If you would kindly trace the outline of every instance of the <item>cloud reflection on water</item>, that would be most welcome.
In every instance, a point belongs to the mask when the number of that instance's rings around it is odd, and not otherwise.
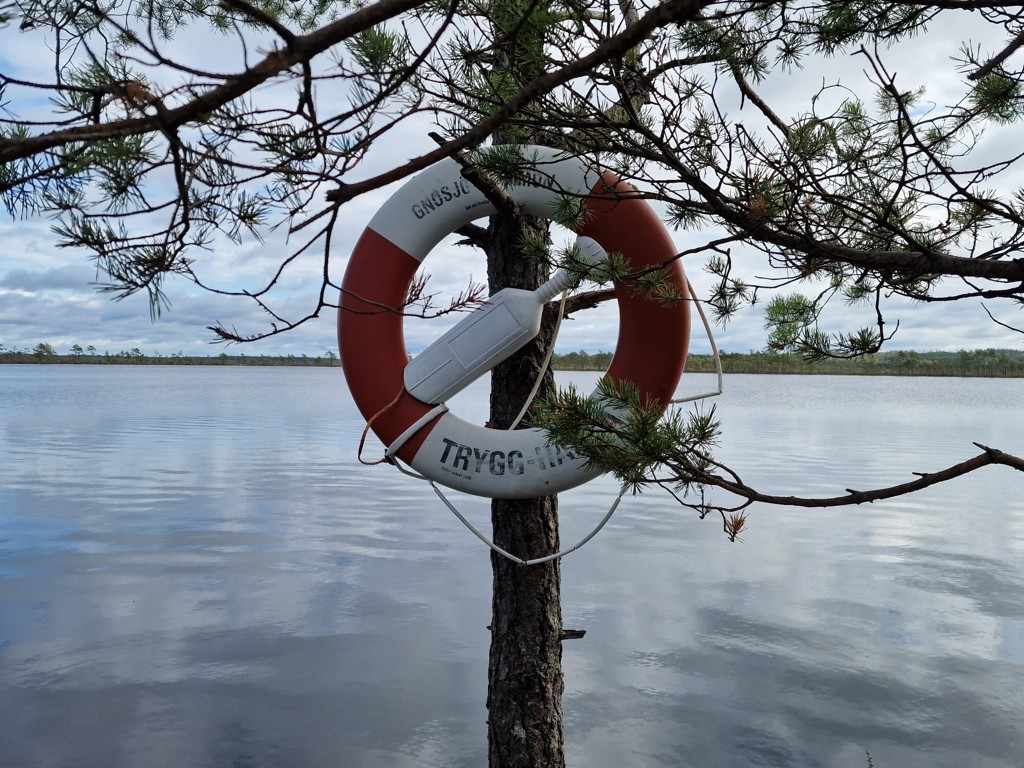
[[[417,483],[386,468],[357,466],[353,450],[360,427],[336,370],[50,368],[10,372],[0,393],[0,628],[0,735],[12,766],[46,766],[478,766],[485,762],[485,687],[490,568],[486,551]],[[1024,748],[1018,725],[1024,714],[1024,509],[1012,477],[994,470],[909,499],[833,512],[756,510],[744,544],[729,545],[714,521],[698,521],[662,494],[627,499],[607,530],[564,564],[566,626],[589,630],[565,649],[567,742],[571,765],[862,766],[867,748],[880,766],[1011,768]],[[750,481],[807,492],[831,491],[849,478],[904,477],[958,458],[973,439],[1014,450],[1023,424],[1003,408],[1015,382],[794,379],[734,376],[719,409],[727,427],[721,456],[744,468]],[[578,540],[614,497],[615,484],[603,479],[563,496],[563,541]],[[486,520],[486,503],[465,500],[473,519]],[[870,404],[859,411],[834,407],[856,396]]]

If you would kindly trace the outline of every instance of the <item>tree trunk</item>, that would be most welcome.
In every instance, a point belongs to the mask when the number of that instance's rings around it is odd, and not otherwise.
[[[490,768],[562,768],[564,764],[562,705],[560,566],[558,560],[534,566],[520,566],[492,552],[493,584],[491,636],[488,681],[488,735]],[[492,501],[493,536],[497,545],[526,560],[550,554],[559,548],[557,496],[536,499]],[[552,340],[554,311],[547,309],[539,337],[492,371],[490,415],[493,427],[506,429],[515,419],[538,376],[546,347]],[[526,226],[543,231],[544,223],[509,214],[492,217],[488,241],[488,277],[492,293],[506,287],[537,288],[548,273],[547,265],[527,262],[517,248]],[[553,377],[548,372],[544,387],[553,387]]]

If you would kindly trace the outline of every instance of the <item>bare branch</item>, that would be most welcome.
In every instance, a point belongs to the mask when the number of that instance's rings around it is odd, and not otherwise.
[[[986,466],[995,465],[1007,466],[1018,471],[1024,472],[1024,459],[980,444],[975,443],[984,452],[972,458],[932,473],[920,474],[917,480],[891,486],[864,491],[849,489],[843,496],[811,498],[792,496],[780,496],[761,492],[740,481],[705,472],[699,472],[692,475],[698,482],[723,489],[750,501],[780,506],[790,506],[810,508],[826,508],[855,505],[903,496],[962,476]],[[676,467],[674,462],[666,462],[667,467],[686,470],[690,467]]]
[[[572,295],[566,299],[564,307],[563,316],[567,317],[576,312],[597,307],[599,304],[615,298],[615,290],[612,288],[603,289],[588,291]]]

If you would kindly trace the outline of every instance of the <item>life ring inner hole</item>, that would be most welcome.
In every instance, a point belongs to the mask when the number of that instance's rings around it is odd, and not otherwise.
[[[446,308],[472,284],[484,286],[483,296],[487,295],[487,265],[484,253],[476,246],[457,244],[466,241],[464,237],[454,233],[447,236],[431,250],[416,276],[429,276],[426,292],[435,295],[430,313]],[[614,341],[618,334],[618,309],[614,300],[608,300],[595,307],[577,312],[562,321],[555,350],[560,354],[582,351],[592,354],[600,352],[614,352]],[[437,317],[422,318],[410,315],[419,308],[413,308],[403,321],[406,350],[412,358],[465,316],[465,312],[453,312]],[[487,399],[489,376],[484,375],[465,390],[451,398],[447,403],[450,408],[474,422],[484,423],[487,419]],[[552,221],[550,225],[550,251],[553,270],[562,260],[563,255],[576,242],[577,234]],[[571,293],[609,287],[610,283],[599,285],[591,281],[585,281]],[[487,227],[487,218],[472,222],[478,226]]]

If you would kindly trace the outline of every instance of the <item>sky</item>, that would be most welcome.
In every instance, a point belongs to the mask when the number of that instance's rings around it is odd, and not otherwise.
[[[181,278],[169,278],[165,289],[171,305],[152,321],[146,296],[137,295],[116,302],[96,288],[104,280],[83,251],[58,248],[49,219],[0,219],[0,343],[7,349],[30,349],[43,342],[66,354],[74,344],[112,353],[136,348],[147,354],[217,355],[223,352],[250,356],[288,354],[318,356],[338,349],[333,310],[297,329],[259,342],[241,345],[218,345],[208,326],[220,323],[244,333],[266,329],[266,316],[251,300],[206,294]],[[962,302],[924,305],[893,301],[886,315],[889,330],[900,324],[887,349],[949,350],[997,347],[1024,349],[1024,336],[992,322],[976,299]],[[927,82],[927,99],[945,105],[960,88],[961,77],[947,60],[956,54],[962,38],[973,35],[995,49],[1002,41],[984,26],[972,31],[973,18],[964,15],[935,25],[930,33],[884,53],[884,59],[909,87]],[[289,245],[282,232],[273,232],[262,242],[225,243],[210,253],[197,254],[196,271],[207,283],[224,289],[257,288],[269,279]],[[820,66],[770,78],[759,90],[785,116],[805,112],[808,98],[823,84],[839,81],[863,92],[864,57],[838,56],[824,72]],[[583,313],[562,324],[557,351],[612,351],[616,341],[617,313],[612,303]],[[470,249],[453,247],[451,238],[429,256],[426,263],[435,289],[455,292],[486,273],[483,257]],[[274,306],[284,314],[298,317],[313,307],[322,267],[322,253],[313,253],[299,260],[284,277]],[[374,211],[397,185],[353,200],[343,208],[332,251],[332,277],[339,283],[350,251]],[[712,328],[719,348],[730,353],[763,349],[765,338],[761,306],[744,310],[726,326]],[[378,151],[366,173],[400,163],[435,146],[426,135],[431,126],[408,126]],[[0,63],[5,71],[16,61],[15,73],[31,75],[40,58],[28,55],[27,43],[11,27],[0,30]],[[873,310],[835,305],[826,311],[824,328],[849,332],[874,323]],[[413,354],[443,332],[452,319],[407,322],[407,345]],[[699,256],[684,263],[698,296],[706,296],[713,281]],[[750,277],[768,272],[762,257],[737,246],[732,257]],[[1019,125],[991,131],[982,139],[995,149],[1009,142],[1018,143]],[[1002,323],[1024,325],[1020,311],[1007,304],[991,304],[990,309]],[[695,318],[690,351],[704,354],[711,349]],[[680,251],[697,243],[695,235],[674,231],[673,237]]]

